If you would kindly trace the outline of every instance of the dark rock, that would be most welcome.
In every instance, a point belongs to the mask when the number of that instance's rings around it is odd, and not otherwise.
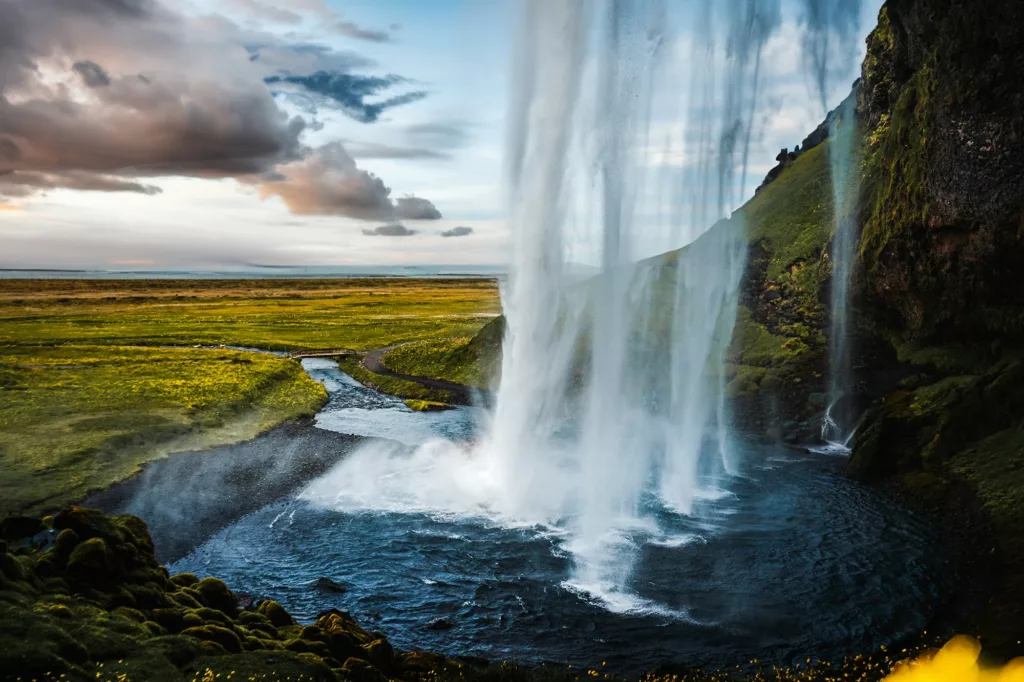
[[[0,520],[0,539],[6,540],[11,542],[30,538],[36,535],[44,529],[43,523],[40,519],[12,514]]]
[[[438,617],[440,618],[435,618],[429,621],[425,626],[426,630],[439,631],[451,629],[454,625],[450,620]]]
[[[327,577],[321,577],[315,581],[314,586],[315,589],[322,594],[341,594],[347,591],[346,586]]]

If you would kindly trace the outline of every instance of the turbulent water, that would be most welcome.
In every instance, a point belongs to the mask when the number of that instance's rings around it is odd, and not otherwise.
[[[368,629],[382,629],[396,646],[528,661],[558,661],[634,673],[664,663],[724,665],[754,659],[792,663],[808,656],[835,657],[893,641],[924,626],[942,585],[943,565],[927,527],[836,472],[833,461],[738,442],[744,469],[723,488],[696,497],[689,516],[675,514],[653,495],[640,501],[651,522],[628,531],[641,548],[625,587],[633,600],[618,612],[579,584],[571,522],[512,525],[491,514],[484,491],[477,491],[475,506],[466,490],[451,491],[446,448],[417,447],[432,439],[454,440],[467,447],[477,433],[479,412],[467,409],[426,415],[408,411],[398,400],[361,387],[326,360],[305,360],[307,371],[328,386],[332,398],[317,420],[321,427],[344,432],[399,437],[403,442],[379,442],[351,456],[292,500],[273,504],[231,525],[169,568],[220,577],[238,591],[280,599],[297,617],[312,618],[329,607],[350,611]],[[314,583],[324,576],[345,587],[344,593],[318,590]],[[399,451],[407,454],[418,475],[394,467]],[[458,499],[465,508],[447,511]]]

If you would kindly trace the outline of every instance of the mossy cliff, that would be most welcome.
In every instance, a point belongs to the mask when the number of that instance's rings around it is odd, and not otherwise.
[[[1024,4],[1011,0],[971,4],[940,0],[889,0],[881,10],[878,26],[869,38],[859,97],[859,115],[866,134],[859,224],[862,228],[854,291],[861,334],[887,342],[908,374],[899,387],[879,397],[868,412],[850,460],[849,474],[896,488],[913,505],[948,510],[964,488],[983,512],[993,537],[973,560],[989,569],[987,602],[965,615],[967,621],[995,647],[1019,653],[1024,609],[1024,360],[1024,289],[1019,279],[1024,270],[1024,115]]]

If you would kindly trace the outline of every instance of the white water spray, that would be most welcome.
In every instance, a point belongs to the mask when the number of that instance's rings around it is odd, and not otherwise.
[[[642,544],[679,544],[661,525],[665,516],[701,514],[701,504],[721,496],[738,464],[731,451],[722,369],[734,322],[746,250],[741,221],[724,219],[743,199],[747,160],[769,69],[761,54],[781,22],[780,0],[704,0],[687,7],[635,0],[531,0],[525,2],[517,52],[508,147],[508,192],[512,261],[503,300],[507,321],[501,381],[492,415],[478,442],[468,447],[435,441],[408,452],[372,450],[354,454],[308,495],[338,507],[480,517],[506,525],[540,525],[561,535],[575,565],[566,585],[617,610],[671,611],[637,597],[629,583]],[[570,274],[573,261],[599,265],[599,274],[583,284]],[[673,20],[687,26],[685,41],[668,32]],[[644,260],[684,245],[684,250]]]

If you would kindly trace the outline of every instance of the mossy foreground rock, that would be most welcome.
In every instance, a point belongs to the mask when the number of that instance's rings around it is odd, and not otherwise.
[[[246,609],[239,608],[239,597],[220,580],[185,574],[172,576],[157,562],[146,524],[134,516],[108,516],[96,510],[72,507],[45,521],[14,518],[4,524],[5,541],[0,544],[0,680],[182,680],[228,678],[250,679],[359,680],[418,680],[445,674],[464,678],[468,671],[463,665],[434,654],[398,652],[379,634],[369,634],[344,612],[328,611],[311,624],[299,625],[278,602],[267,600]]]

